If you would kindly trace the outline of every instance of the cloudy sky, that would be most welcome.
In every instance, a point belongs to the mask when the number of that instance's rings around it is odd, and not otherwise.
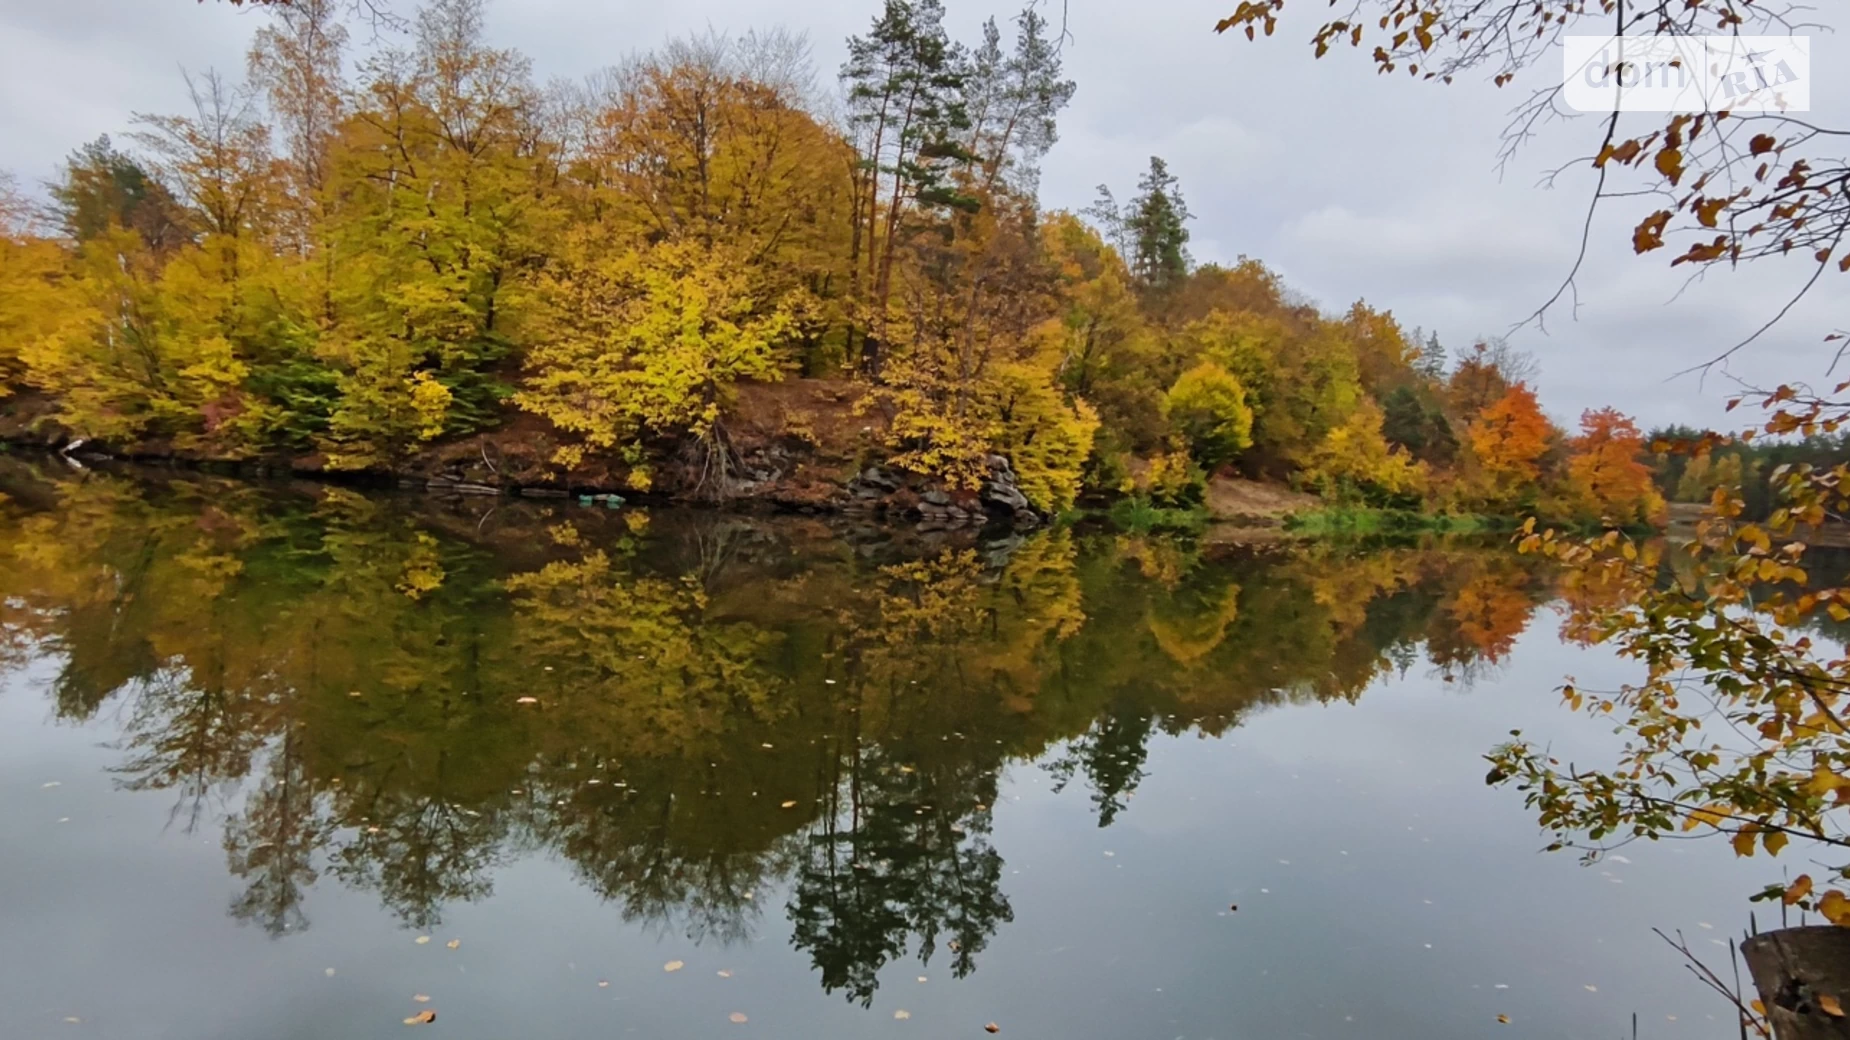
[[[1590,181],[1575,169],[1544,189],[1542,174],[1589,149],[1590,117],[1551,128],[1498,170],[1499,135],[1519,94],[1473,81],[1446,86],[1375,76],[1359,52],[1313,61],[1306,40],[1324,4],[1301,2],[1273,39],[1252,43],[1211,32],[1233,0],[1067,0],[1067,68],[1080,87],[1043,174],[1043,202],[1052,207],[1082,208],[1102,182],[1127,196],[1151,154],[1168,158],[1195,215],[1193,253],[1204,262],[1256,256],[1280,271],[1294,290],[1333,311],[1362,298],[1458,348],[1480,335],[1505,333],[1550,296],[1572,264]],[[1656,423],[1722,423],[1722,403],[1738,383],[1827,378],[1825,333],[1850,326],[1850,304],[1840,284],[1828,279],[1769,334],[1706,376],[1678,374],[1739,341],[1775,313],[1808,272],[1799,264],[1712,275],[1694,285],[1656,260],[1630,257],[1628,230],[1639,214],[1616,208],[1600,224],[1580,281],[1579,307],[1555,310],[1544,333],[1529,326],[1511,338],[1541,360],[1541,400],[1562,421],[1608,402]],[[240,72],[249,38],[264,16],[207,0],[0,0],[0,165],[30,184],[48,179],[70,149],[100,133],[122,134],[135,111],[176,112],[185,105],[181,69]],[[681,33],[782,25],[807,32],[824,78],[832,80],[848,35],[864,30],[879,0],[490,0],[490,36],[531,56],[539,78],[576,78]],[[1850,70],[1850,40],[1813,36],[1814,118],[1831,126],[1850,125],[1850,94],[1837,79]],[[1013,14],[1015,0],[946,0],[952,32],[972,41],[983,18]]]

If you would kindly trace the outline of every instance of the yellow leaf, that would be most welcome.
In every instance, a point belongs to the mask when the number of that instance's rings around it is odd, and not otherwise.
[[[1826,994],[1820,994],[1817,999],[1818,1006],[1824,1013],[1832,1017],[1841,1018],[1845,1017],[1845,1012],[1837,996]]]
[[[664,965],[664,972],[673,972],[681,970],[685,965],[683,961],[679,960],[671,960]]]
[[[1511,1020],[1507,1014],[1500,1014],[1495,1017],[1500,1024],[1509,1024]]]
[[[423,936],[419,936],[414,940],[416,944],[421,945],[427,944],[431,941],[431,937],[427,935]]]
[[[414,1025],[418,1025],[429,1024],[435,1021],[437,1013],[433,1010],[426,1010],[413,1016],[404,1019],[404,1024],[409,1026]]]
[[[1754,853],[1758,829],[1750,824],[1737,832],[1732,840],[1732,845],[1738,856],[1745,857],[1751,857]]]
[[[431,999],[427,994],[417,994],[412,998],[414,1002],[421,1003],[429,1003]]]
[[[795,800],[788,800],[781,803],[781,808],[787,809],[796,807],[799,803]]]
[[[748,1017],[743,1013],[735,1011],[729,1015],[729,1021],[735,1024],[743,1024],[748,1021]]]
[[[458,949],[461,945],[460,940],[453,939],[446,944],[447,948],[453,950]]]
[[[911,1016],[909,1011],[903,1009],[895,1010],[893,1017],[897,1020],[908,1020]]]

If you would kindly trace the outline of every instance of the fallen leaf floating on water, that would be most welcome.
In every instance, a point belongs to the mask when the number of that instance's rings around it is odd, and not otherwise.
[[[436,1012],[433,1010],[425,1010],[413,1016],[404,1019],[404,1024],[410,1026],[428,1024],[433,1023],[436,1019]]]
[[[1589,984],[1584,986],[1584,989],[1590,992],[1597,992],[1597,986]]]
[[[748,1020],[748,1016],[740,1012],[734,1012],[729,1015],[729,1020],[735,1024],[745,1024]]]
[[[663,970],[666,972],[675,972],[681,970],[685,965],[683,961],[679,960],[671,960],[665,964]]]
[[[64,1018],[63,1022],[70,1024],[82,1024],[82,1019],[78,1017],[72,1016]]]
[[[327,977],[334,977],[336,973],[336,969],[329,967],[324,970],[324,975]]]
[[[516,704],[521,705],[530,705],[538,703],[538,698],[530,696],[524,696],[516,699]]]
[[[596,983],[598,988],[608,988],[610,984],[607,980],[600,980]]]
[[[1820,1009],[1826,1014],[1832,1017],[1839,1018],[1845,1017],[1845,1012],[1838,998],[1833,995],[1825,994],[1819,996],[1817,1001]]]
[[[417,994],[412,997],[414,1002],[421,1003],[429,1003],[431,999],[427,994]]]
[[[910,1012],[903,1009],[895,1010],[893,1017],[897,1020],[906,1020],[911,1017]]]
[[[1501,1024],[1509,1024],[1511,1020],[1507,1014],[1500,1014],[1496,1016],[1496,1020]]]
[[[788,809],[796,807],[799,803],[795,800],[788,800],[781,803],[781,808]]]
[[[928,977],[922,975],[917,977],[917,981],[920,983],[924,983],[928,982]]]
[[[991,1022],[986,1024],[984,1028],[986,1032],[993,1034],[999,1032],[1000,1028],[998,1024],[994,1022]]]
[[[1231,911],[1238,912],[1238,904],[1230,904],[1229,909]]]
[[[460,940],[454,939],[445,944],[447,948],[453,950],[458,949],[461,945]]]
[[[427,935],[417,937],[414,941],[416,944],[421,945],[427,944],[431,941],[431,937]]]
[[[732,976],[732,972],[728,970],[719,970],[717,973],[718,977],[723,978],[729,978]]]

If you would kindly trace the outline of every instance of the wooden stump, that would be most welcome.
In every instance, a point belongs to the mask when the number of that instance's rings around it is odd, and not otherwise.
[[[1777,1040],[1850,1040],[1850,975],[1850,928],[1814,926],[1784,929],[1760,934],[1743,941],[1741,949]]]

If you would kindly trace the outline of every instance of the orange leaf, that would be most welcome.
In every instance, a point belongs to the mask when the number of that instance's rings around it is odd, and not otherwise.
[[[1727,252],[1727,236],[1718,236],[1715,240],[1706,244],[1698,243],[1691,246],[1687,252],[1672,261],[1672,267],[1687,262],[1708,262],[1718,259]]]
[[[427,1010],[403,1020],[405,1025],[420,1025],[433,1023],[437,1018],[435,1010]]]
[[[1661,210],[1647,217],[1635,229],[1633,238],[1634,252],[1640,254],[1659,248],[1664,244],[1663,234],[1672,215],[1669,210]]]
[[[1817,908],[1821,915],[1833,924],[1841,926],[1850,926],[1850,898],[1846,898],[1842,892],[1834,890],[1826,893],[1819,902]]]
[[[1678,183],[1684,171],[1681,150],[1676,148],[1666,148],[1658,153],[1654,161],[1655,168],[1674,185]]]
[[[1818,1006],[1824,1013],[1832,1017],[1841,1018],[1845,1017],[1845,1012],[1837,996],[1826,994],[1820,994],[1817,999]]]
[[[1796,904],[1811,892],[1813,883],[1808,874],[1802,874],[1788,887],[1783,897],[1783,902],[1788,906]]]

